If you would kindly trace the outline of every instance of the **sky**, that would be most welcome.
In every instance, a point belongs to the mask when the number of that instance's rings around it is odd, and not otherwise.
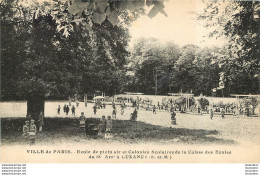
[[[130,28],[130,33],[132,37],[130,44],[130,47],[135,40],[141,37],[148,38],[152,37],[160,40],[163,42],[168,41],[172,41],[176,44],[182,46],[188,44],[192,44],[200,46],[222,46],[224,42],[224,39],[218,39],[218,40],[211,38],[209,40],[207,36],[210,30],[204,27],[203,26],[203,21],[198,21],[197,16],[204,8],[207,5],[200,0],[167,0],[169,1],[164,3],[166,12],[168,16],[166,16],[160,13],[153,18],[152,19],[144,15],[134,22]],[[147,9],[147,13],[150,11]]]

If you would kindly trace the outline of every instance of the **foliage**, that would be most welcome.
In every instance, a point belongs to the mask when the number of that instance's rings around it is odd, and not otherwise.
[[[24,6],[22,13],[16,17],[17,11],[13,12],[14,7],[13,4],[2,4],[1,5],[2,12],[1,21],[1,38],[2,60],[1,64],[2,86],[2,98],[5,100],[11,100],[25,99],[31,96],[42,96],[53,99],[66,98],[70,95],[88,93],[92,93],[96,90],[104,90],[109,96],[123,89],[122,88],[124,77],[123,67],[125,63],[125,57],[129,54],[126,50],[130,36],[127,28],[122,26],[114,26],[106,20],[101,25],[97,24],[93,24],[93,30],[97,38],[94,44],[96,49],[93,49],[93,42],[84,26],[73,24],[74,31],[69,37],[65,38],[63,34],[57,30],[57,22],[50,14],[33,19],[29,18],[30,15]],[[28,19],[19,20],[24,13]]]
[[[104,22],[107,21],[114,26],[118,25],[119,26],[128,25],[134,20],[139,17],[140,14],[144,12],[144,6],[152,6],[151,10],[148,12],[148,16],[152,18],[158,14],[158,13],[162,13],[167,16],[164,10],[164,6],[163,1],[159,0],[128,0],[118,1],[110,0],[106,1],[94,0],[47,0],[43,1],[37,0],[20,0],[16,1],[8,0],[4,0],[1,2],[1,6],[14,7],[10,12],[8,12],[11,16],[15,16],[12,21],[32,21],[39,18],[43,16],[49,15],[53,18],[55,22],[57,27],[57,31],[62,32],[64,36],[68,37],[74,30],[75,28],[72,24],[76,24],[84,26],[84,29],[88,31],[88,33],[92,40],[94,42],[96,37],[94,33],[93,26],[95,23],[100,25]]]
[[[178,92],[180,91],[190,93],[194,93],[196,96],[202,93],[205,95],[212,95],[212,89],[216,87],[219,79],[219,65],[214,54],[220,52],[220,48],[199,48],[193,45],[185,45],[181,50],[181,54],[174,66],[172,76],[170,82],[174,92]]]
[[[185,105],[186,103],[186,98],[182,96],[180,97],[175,100],[175,104],[180,105]],[[189,105],[191,106],[195,104],[195,100],[193,96],[192,98],[189,98]]]
[[[164,94],[169,92],[169,81],[172,71],[173,65],[178,58],[179,54],[179,50],[178,46],[173,43],[167,43],[163,46],[157,39],[146,39],[142,38],[136,41],[131,52],[131,55],[128,60],[127,70],[128,76],[128,80],[131,82],[127,86],[128,90],[133,91],[143,92],[149,94],[154,94],[155,90],[156,82],[158,87],[158,94]]]
[[[217,37],[222,36],[226,36],[229,42],[226,48],[226,53],[219,55],[219,61],[223,68],[221,68],[225,75],[225,89],[224,89],[227,94],[234,93],[246,94],[251,93],[259,93],[259,87],[258,83],[259,73],[260,38],[259,34],[260,26],[260,22],[259,18],[260,14],[260,1],[212,1],[207,4],[207,8],[205,8],[204,12],[199,18],[206,21],[206,27],[210,28],[214,25],[214,31],[209,35]]]
[[[242,102],[243,103],[241,103],[243,108],[251,108],[252,106],[252,114],[254,115],[255,108],[257,107],[258,103],[257,98],[255,97],[247,97],[249,98],[244,98]]]
[[[209,103],[208,99],[207,99],[203,97],[197,99],[202,109],[204,110],[207,108],[205,107],[209,105]]]

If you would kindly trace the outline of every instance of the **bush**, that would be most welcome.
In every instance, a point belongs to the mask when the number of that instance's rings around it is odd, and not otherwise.
[[[243,98],[242,104],[241,102],[242,107],[246,109],[246,111],[245,111],[247,115],[251,115],[250,114],[254,115],[255,113],[255,108],[257,107],[258,103],[257,98],[255,97],[248,97],[244,99]],[[251,112],[250,110],[251,108]]]
[[[198,99],[197,99],[200,105],[202,110],[205,110],[206,108],[207,105],[208,107],[209,103],[209,102],[206,98],[202,97]]]

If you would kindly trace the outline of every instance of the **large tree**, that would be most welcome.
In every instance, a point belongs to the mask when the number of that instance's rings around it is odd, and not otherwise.
[[[225,76],[224,81],[226,95],[233,93],[247,94],[250,93],[259,93],[259,84],[260,80],[259,71],[260,39],[260,1],[213,1],[208,3],[202,15],[201,13],[200,19],[204,19],[207,27],[214,29],[210,35],[214,37],[226,36],[228,40],[228,44],[226,47],[226,53],[219,56],[219,62],[222,66],[222,70]]]
[[[48,98],[64,98],[75,93],[90,93],[96,90],[105,90],[112,94],[120,90],[120,82],[117,78],[121,76],[122,70],[127,53],[125,49],[128,43],[129,37],[127,26],[141,14],[142,14],[144,5],[152,5],[153,7],[148,14],[151,18],[159,12],[164,13],[163,8],[163,3],[159,1],[100,1],[96,0],[86,1],[18,1],[3,0],[0,4],[1,18],[1,64],[2,92],[1,97],[5,100],[11,100],[25,99],[28,103],[28,113],[32,114],[33,119],[38,117],[40,111],[44,111],[44,101]]]

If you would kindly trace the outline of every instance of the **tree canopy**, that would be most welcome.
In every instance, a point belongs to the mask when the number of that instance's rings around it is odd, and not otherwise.
[[[128,52],[125,48],[128,46],[129,38],[128,26],[134,20],[144,13],[144,6],[153,6],[151,10],[148,12],[148,16],[153,17],[159,12],[164,13],[164,6],[162,1],[101,1],[97,0],[81,1],[77,0],[73,1],[45,1],[29,0],[19,1],[5,0],[0,2],[1,18],[1,41],[2,57],[1,69],[2,77],[2,99],[23,99],[29,96],[38,94],[48,98],[64,98],[75,93],[92,93],[96,90],[106,90],[108,94],[113,94],[117,92],[121,89],[123,69]]]
[[[215,1],[213,2],[209,2],[203,13],[199,18],[206,21],[206,27],[210,27],[214,26],[214,29],[210,35],[213,37],[226,36],[229,42],[225,49],[226,50],[225,54],[219,55],[219,61],[222,66],[222,71],[224,72],[225,80],[224,79],[225,90],[228,94],[233,93],[247,94],[250,93],[259,93],[259,84],[260,80],[259,71],[260,39],[260,1]]]

